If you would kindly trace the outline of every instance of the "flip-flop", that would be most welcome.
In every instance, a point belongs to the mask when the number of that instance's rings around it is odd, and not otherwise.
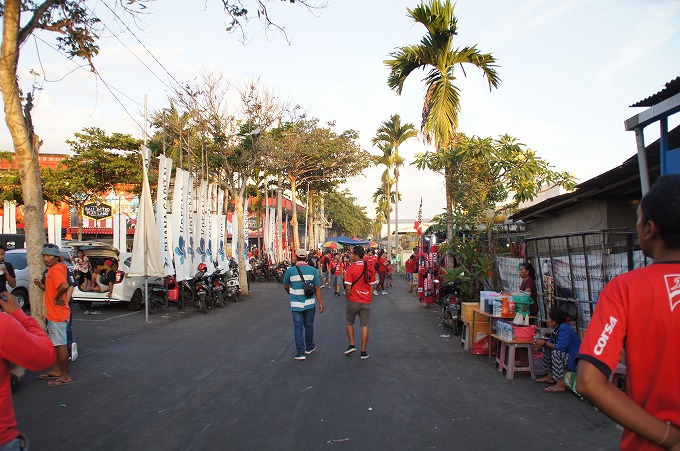
[[[553,387],[555,386],[550,386],[545,388],[544,387],[544,392],[553,393],[565,392],[566,390],[565,388],[561,389],[557,389]]]
[[[539,378],[541,379],[536,379],[535,382],[540,383],[544,383],[553,385],[557,381],[547,379],[545,378]]]
[[[61,377],[61,375],[53,375],[48,373],[44,373],[39,376],[39,379],[43,380],[47,380],[56,379]]]
[[[73,382],[73,380],[64,381],[62,380],[56,380],[48,382],[48,386],[54,387],[55,386],[59,386],[72,384]]]

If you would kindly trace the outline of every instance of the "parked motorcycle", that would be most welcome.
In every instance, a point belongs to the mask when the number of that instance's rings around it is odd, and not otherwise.
[[[175,302],[179,310],[183,310],[184,306],[184,299],[180,297],[180,291],[179,286],[176,280],[173,276],[168,276],[149,285],[149,313],[153,314],[155,312],[168,307],[169,302]]]
[[[442,313],[441,317],[443,325],[452,329],[455,335],[459,335],[461,328],[461,288],[460,290],[461,281],[457,280],[452,280],[442,285],[440,289],[440,304],[442,309]]]
[[[285,273],[289,266],[288,262],[284,260],[284,261],[278,263],[275,268],[274,271],[274,276],[277,282],[282,283]]]
[[[223,279],[225,275],[228,271],[217,268],[208,278],[211,295],[213,302],[217,307],[222,308],[224,307],[224,302],[225,290],[226,286]]]
[[[204,262],[198,265],[198,271],[194,277],[194,287],[193,285],[194,302],[196,309],[202,311],[204,314],[208,312],[208,305],[211,301],[211,295],[208,277],[206,277],[207,267]]]

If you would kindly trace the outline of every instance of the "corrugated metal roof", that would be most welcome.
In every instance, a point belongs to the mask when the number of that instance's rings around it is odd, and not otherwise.
[[[665,88],[658,92],[644,99],[637,102],[629,107],[650,107],[659,103],[667,99],[680,92],[680,76],[665,84]]]

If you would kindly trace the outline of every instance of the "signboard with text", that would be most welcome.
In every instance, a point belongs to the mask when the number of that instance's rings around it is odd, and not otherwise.
[[[83,206],[83,216],[87,217],[91,219],[98,220],[106,219],[112,217],[112,206],[105,203],[88,203]]]

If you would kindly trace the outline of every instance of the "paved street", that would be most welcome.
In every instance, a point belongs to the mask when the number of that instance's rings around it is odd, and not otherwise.
[[[102,315],[87,315],[74,308],[74,334],[81,348],[78,360],[72,365],[73,385],[50,388],[34,374],[27,374],[13,398],[20,429],[29,436],[31,451],[50,450],[315,450],[330,449],[363,450],[429,449],[458,450],[618,449],[620,429],[591,406],[571,394],[547,394],[524,373],[509,381],[488,364],[487,356],[474,356],[460,348],[460,339],[439,325],[437,310],[423,310],[406,290],[404,276],[397,276],[391,294],[374,298],[368,361],[342,355],[348,344],[344,328],[344,297],[334,297],[331,290],[323,289],[327,311],[317,316],[315,326],[317,349],[306,361],[295,361],[292,324],[288,301],[280,283],[252,283],[250,295],[241,302],[203,314],[190,309],[184,314],[172,307],[169,316],[151,315],[152,324],[144,324],[144,311],[129,313],[124,306],[95,305]]]

